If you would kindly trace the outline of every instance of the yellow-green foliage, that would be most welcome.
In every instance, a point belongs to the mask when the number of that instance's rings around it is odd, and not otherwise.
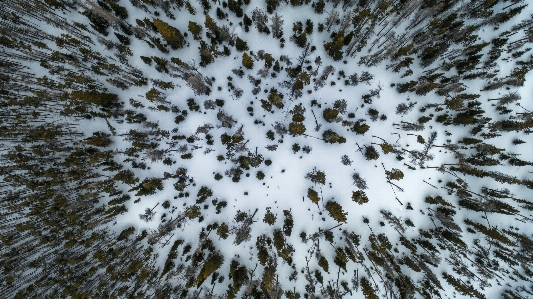
[[[294,135],[301,135],[305,133],[306,129],[305,125],[303,123],[297,122],[291,122],[289,125],[289,132]]]
[[[268,101],[278,108],[281,109],[284,107],[282,100],[283,100],[283,95],[275,90],[273,90],[269,93],[268,97]]]
[[[402,171],[398,169],[393,168],[391,171],[386,171],[387,179],[390,180],[399,180],[403,179],[404,175]]]
[[[380,144],[380,146],[384,154],[387,154],[393,151],[393,146],[387,143],[382,143],[384,144]]]
[[[254,65],[253,59],[245,52],[244,52],[242,56],[242,65],[248,69],[252,69]]]
[[[367,203],[369,200],[367,196],[364,191],[360,190],[357,191],[353,192],[352,193],[352,200],[360,205],[364,204],[362,203]]]
[[[182,48],[186,42],[183,36],[179,30],[173,27],[167,23],[156,18],[153,22],[158,31],[172,49],[176,50]]]
[[[273,288],[276,275],[276,267],[272,266],[268,266],[264,269],[263,273],[261,285],[261,289],[264,295],[269,294],[272,289]]]
[[[347,217],[345,216],[349,213],[343,211],[342,206],[339,204],[333,201],[328,201],[325,206],[326,209],[329,213],[332,218],[339,222],[345,222],[347,221]]]
[[[224,261],[224,256],[217,252],[213,253],[210,253],[208,256],[199,273],[195,280],[194,285],[198,288],[210,275],[221,267]]]
[[[313,203],[318,204],[318,203],[320,200],[320,198],[318,194],[314,189],[310,188],[308,190],[307,196]]]
[[[110,109],[115,108],[120,108],[121,106],[119,101],[119,97],[115,94],[107,93],[102,93],[94,91],[74,91],[69,95],[74,99],[90,103],[106,108]]]
[[[457,290],[460,294],[465,296],[467,295],[470,297],[475,297],[479,299],[484,299],[486,298],[483,294],[476,290],[472,287],[465,284],[460,280],[446,273],[442,273],[445,280]]]
[[[318,260],[318,264],[325,272],[329,273],[329,264],[327,260],[324,256],[320,256],[320,258]]]

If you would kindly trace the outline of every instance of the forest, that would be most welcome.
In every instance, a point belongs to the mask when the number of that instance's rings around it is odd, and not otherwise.
[[[533,123],[532,78],[533,59],[533,7],[522,0],[20,0],[3,0],[0,9],[0,288],[1,298],[189,298],[390,299],[439,298],[518,299],[533,298],[533,154],[531,150]]]

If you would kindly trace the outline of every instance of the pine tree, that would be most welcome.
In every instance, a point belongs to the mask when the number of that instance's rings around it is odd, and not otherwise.
[[[154,19],[153,23],[157,30],[165,40],[172,49],[175,50],[182,48],[186,43],[185,39],[179,30],[171,26],[167,23],[158,19]]]
[[[379,154],[376,150],[372,145],[368,146],[365,146],[365,151],[364,155],[367,160],[376,160],[379,158]]]
[[[310,188],[309,187],[307,194],[307,196],[313,203],[318,204],[318,203],[320,200],[320,198],[318,194],[314,189]]]
[[[353,192],[352,193],[352,200],[360,205],[364,204],[362,203],[367,203],[369,200],[367,196],[364,191],[360,190],[357,191]]]
[[[252,69],[254,65],[253,59],[245,52],[244,52],[242,56],[242,65],[248,69]]]
[[[331,42],[324,44],[324,48],[326,52],[333,60],[338,61],[342,59],[343,55],[342,49],[344,45],[344,31],[340,31],[333,37]]]
[[[314,184],[318,183],[322,185],[325,185],[326,181],[326,174],[322,171],[316,169],[316,167],[315,167],[312,172],[307,173],[305,177],[306,178],[311,180]]]
[[[203,28],[198,24],[194,22],[190,21],[189,20],[188,29],[190,33],[193,34],[194,39],[197,40],[201,40],[201,35]]]
[[[342,206],[336,202],[332,201],[328,201],[325,205],[325,207],[328,212],[332,218],[339,222],[345,222],[347,221],[347,217],[345,216],[349,213],[343,211]]]
[[[246,41],[243,40],[238,37],[237,36],[235,46],[237,50],[241,52],[246,51],[250,50],[249,49]]]

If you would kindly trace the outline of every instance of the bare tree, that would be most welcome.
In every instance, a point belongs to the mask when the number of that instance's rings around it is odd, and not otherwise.
[[[157,212],[153,212],[153,211],[159,204],[158,202],[152,209],[148,208],[146,208],[144,214],[139,214],[140,219],[146,222],[148,222],[152,221],[154,217]]]
[[[353,184],[357,186],[357,188],[361,189],[363,190],[368,188],[366,180],[361,177],[359,173],[355,173],[352,175],[353,183]]]
[[[271,17],[272,23],[272,31],[273,37],[278,38],[278,39],[282,37],[283,33],[283,29],[282,27],[284,22],[280,15],[276,12],[272,18]]]
[[[234,241],[235,244],[238,245],[245,241],[248,241],[251,237],[251,225],[255,222],[253,219],[256,214],[258,210],[257,208],[251,216],[250,214],[246,213],[246,214],[242,220],[237,223],[240,223],[232,228],[232,233],[234,233],[236,237]]]

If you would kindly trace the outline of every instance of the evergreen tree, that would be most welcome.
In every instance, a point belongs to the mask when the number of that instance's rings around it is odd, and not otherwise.
[[[254,65],[253,59],[245,52],[244,52],[242,56],[242,65],[248,69],[252,69]]]
[[[153,23],[157,30],[165,40],[172,49],[175,50],[182,48],[186,43],[185,39],[179,30],[171,26],[167,23],[158,19],[154,19]]]

